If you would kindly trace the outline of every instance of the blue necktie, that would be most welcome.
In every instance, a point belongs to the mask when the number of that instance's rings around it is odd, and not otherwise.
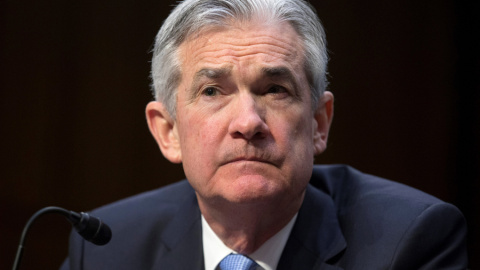
[[[220,266],[221,270],[255,270],[257,264],[254,261],[247,257],[243,255],[239,254],[231,254],[227,256],[220,262],[219,266]]]

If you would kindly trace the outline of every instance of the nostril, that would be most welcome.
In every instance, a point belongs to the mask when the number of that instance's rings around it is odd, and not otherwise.
[[[266,130],[249,130],[243,132],[239,131],[233,132],[232,135],[233,138],[238,138],[248,140],[255,140],[262,139],[266,137]]]
[[[242,133],[238,131],[237,131],[233,133],[232,136],[234,138],[243,138],[244,137]]]

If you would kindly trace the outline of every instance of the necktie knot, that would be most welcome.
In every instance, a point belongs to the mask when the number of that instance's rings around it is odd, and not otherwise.
[[[231,254],[227,256],[220,262],[219,266],[221,270],[253,270],[256,268],[256,264],[254,261],[247,257],[243,255],[239,254]]]

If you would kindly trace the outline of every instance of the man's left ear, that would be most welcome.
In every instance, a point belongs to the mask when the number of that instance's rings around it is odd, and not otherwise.
[[[332,93],[328,91],[325,91],[318,101],[317,109],[314,113],[314,126],[313,135],[314,151],[315,155],[318,155],[325,151],[327,144],[328,136],[333,117],[334,98]]]

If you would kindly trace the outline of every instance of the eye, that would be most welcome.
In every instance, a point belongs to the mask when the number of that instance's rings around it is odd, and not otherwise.
[[[202,92],[203,95],[208,96],[216,96],[218,94],[218,90],[216,88],[212,87],[209,87],[205,88]]]
[[[286,93],[288,92],[286,88],[278,85],[274,85],[270,87],[267,92],[269,94],[279,94]]]

